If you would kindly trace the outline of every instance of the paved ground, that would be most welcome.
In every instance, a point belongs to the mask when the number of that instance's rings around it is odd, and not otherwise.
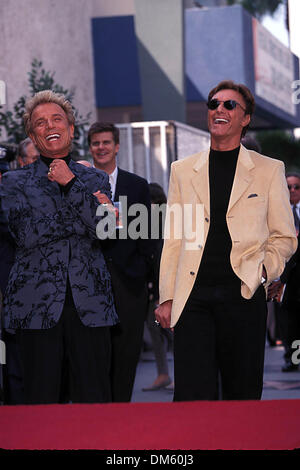
[[[270,347],[267,343],[266,347],[265,358],[264,385],[262,400],[285,399],[300,399],[300,368],[298,371],[285,373],[280,370],[283,364],[283,350],[282,346]],[[165,389],[157,391],[143,392],[142,388],[151,384],[156,377],[156,367],[152,350],[143,352],[138,365],[135,383],[132,400],[134,402],[171,402],[173,398],[173,393]],[[173,361],[172,354],[168,352],[170,375],[172,375],[173,365]]]

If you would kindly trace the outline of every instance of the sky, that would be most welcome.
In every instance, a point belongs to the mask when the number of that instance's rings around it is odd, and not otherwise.
[[[285,9],[284,5],[280,5],[276,11],[273,16],[265,16],[262,21],[262,24],[275,36],[285,45],[289,48],[289,39],[287,30],[285,26]]]
[[[290,48],[292,52],[300,58],[300,30],[299,26],[300,22],[300,0],[289,0],[290,20],[289,18],[290,26],[290,38],[285,25],[285,9],[283,5],[279,6],[273,17],[267,16],[263,18],[262,23],[267,29],[285,45]],[[300,128],[294,130],[295,137],[300,138]]]
[[[299,26],[300,22],[300,0],[289,0],[289,6],[290,16],[289,20],[290,24],[290,39],[285,25],[285,7],[282,5],[279,6],[273,17],[269,16],[264,17],[262,21],[263,25],[286,46],[291,48],[291,51],[299,57],[300,57],[300,30]]]

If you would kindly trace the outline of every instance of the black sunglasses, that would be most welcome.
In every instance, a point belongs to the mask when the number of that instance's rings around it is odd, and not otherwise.
[[[217,109],[220,104],[223,103],[225,108],[228,110],[232,110],[236,108],[237,105],[241,107],[245,113],[246,111],[239,103],[234,100],[230,100],[222,101],[216,99],[212,99],[208,101],[207,104],[208,109],[213,110]]]
[[[289,184],[288,187],[289,190],[293,189],[292,188],[296,190],[299,190],[300,189],[300,185],[296,184]]]

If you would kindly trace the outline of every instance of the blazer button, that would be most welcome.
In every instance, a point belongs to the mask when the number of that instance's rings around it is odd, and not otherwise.
[[[195,275],[195,272],[191,271],[190,274],[191,275]]]
[[[209,218],[206,217],[205,220],[207,222],[209,222]]]

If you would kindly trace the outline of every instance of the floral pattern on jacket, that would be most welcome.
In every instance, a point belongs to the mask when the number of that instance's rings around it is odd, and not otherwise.
[[[76,177],[75,181],[68,192],[64,193],[56,182],[50,182],[47,177],[48,166],[40,159],[34,163],[18,170],[7,172],[3,177],[1,187],[1,199],[3,208],[8,218],[9,227],[17,245],[15,262],[11,270],[3,304],[4,327],[12,329],[45,329],[55,326],[61,315],[66,295],[67,281],[69,280],[76,309],[83,324],[90,327],[109,326],[118,322],[114,304],[110,277],[96,233],[96,226],[100,219],[96,214],[98,203],[93,193],[99,189],[110,197],[110,186],[107,174],[71,161],[69,167]]]

